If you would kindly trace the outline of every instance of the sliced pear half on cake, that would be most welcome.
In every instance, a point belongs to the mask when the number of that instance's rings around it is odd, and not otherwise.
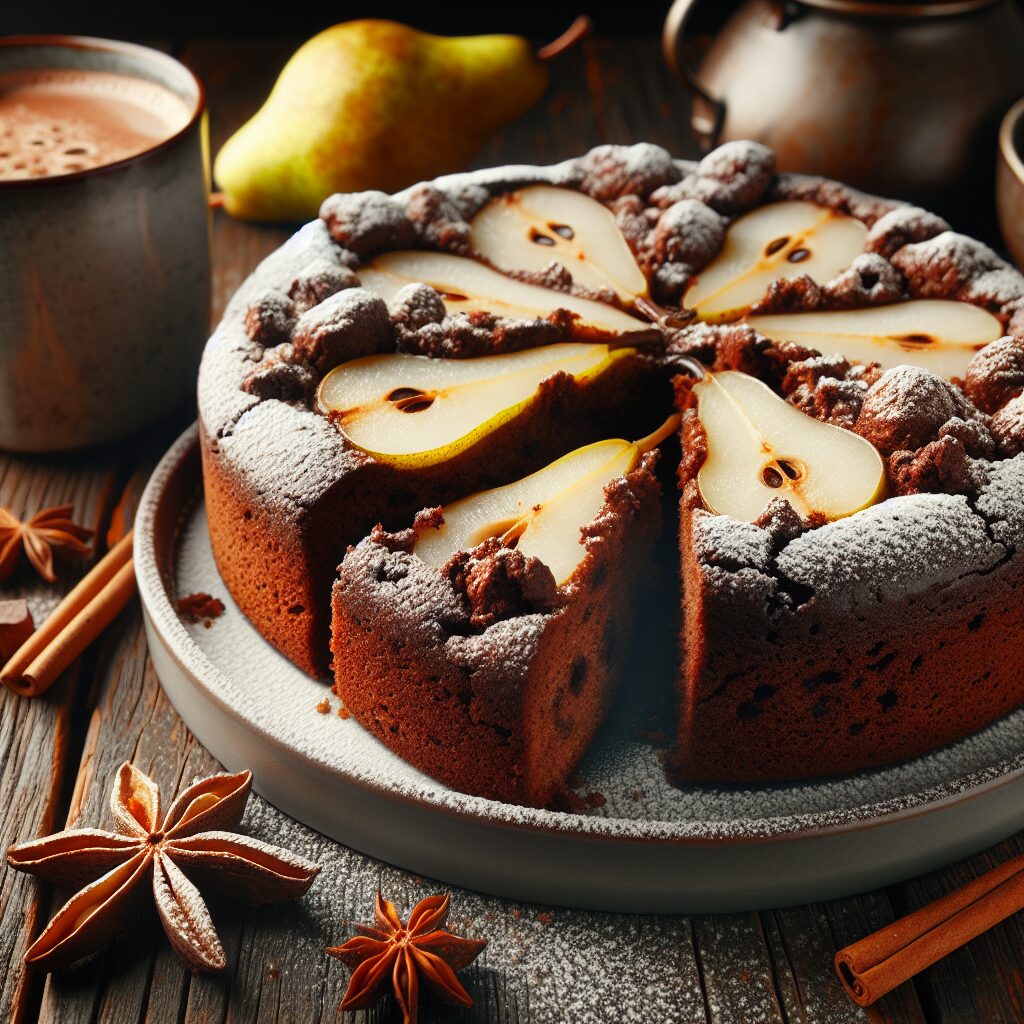
[[[887,482],[881,454],[866,440],[847,430],[817,420],[788,404],[760,380],[735,370],[707,375],[692,388],[698,402],[697,412],[707,438],[707,454],[697,476],[701,496],[711,511],[751,522],[757,519],[774,497],[787,500],[802,518],[833,520],[848,516],[883,499]]]
[[[611,289],[627,306],[649,293],[647,280],[619,229],[611,211],[600,202],[579,191],[547,185],[535,185],[495,198],[484,207],[471,222],[471,247],[494,266],[506,271],[542,271],[553,261],[559,262],[568,270],[576,284],[586,287]]]
[[[361,285],[389,303],[401,288],[411,283],[425,283],[439,292],[449,313],[483,311],[511,319],[545,318],[557,310],[564,309],[576,315],[580,332],[614,336],[650,330],[649,324],[613,306],[514,279],[476,260],[451,254],[410,250],[384,253],[358,270]]]
[[[577,449],[537,472],[512,483],[478,493],[444,507],[442,527],[422,531],[413,552],[430,565],[441,568],[455,552],[472,549],[490,537],[498,537],[528,556],[536,557],[549,567],[559,587],[568,581],[586,554],[580,530],[597,517],[604,503],[607,484],[633,470],[643,453],[657,446],[677,428],[679,417],[671,417],[657,432],[637,442],[611,438]]]
[[[762,206],[739,218],[728,227],[722,249],[687,291],[683,304],[694,310],[702,320],[713,322],[733,319],[762,298],[773,281],[807,275],[819,284],[825,283],[849,266],[864,248],[868,228],[857,219],[808,201],[783,201]]]
[[[619,359],[634,355],[636,350],[593,343],[563,343],[511,353],[468,359],[440,359],[404,354],[370,356],[342,364],[326,375],[318,390],[318,407],[332,418],[352,444],[380,460],[411,468],[428,466],[451,458],[524,412],[540,394],[542,382],[561,372],[582,382],[599,376]]]
[[[787,341],[819,350],[823,355],[840,354],[848,359],[867,363],[877,361],[885,370],[905,363],[921,367],[948,379],[964,377],[969,362],[976,352],[1004,334],[1000,321],[989,312],[972,304],[953,300],[926,299],[861,309],[752,316],[745,321],[769,339]]]

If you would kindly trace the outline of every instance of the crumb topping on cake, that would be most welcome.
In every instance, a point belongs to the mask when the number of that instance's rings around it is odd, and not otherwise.
[[[723,144],[704,157],[689,175],[675,185],[666,185],[650,195],[654,206],[664,208],[684,199],[694,199],[723,215],[734,215],[748,210],[758,203],[770,188],[775,172],[775,154],[765,145],[749,141],[735,141]]]
[[[939,436],[941,428],[952,419],[970,420],[987,434],[978,411],[964,394],[952,384],[939,376],[916,366],[902,365],[888,370],[867,390],[854,429],[873,444],[885,456],[902,449],[918,449]]]
[[[334,294],[299,316],[293,331],[294,354],[310,365],[322,376],[340,363],[361,357],[385,352],[394,348],[394,328],[386,305],[380,298],[358,288],[351,288]]]
[[[1020,337],[1006,336],[987,346],[972,358],[967,370],[964,385],[965,392],[978,407],[991,415],[997,412],[1012,399],[1024,392],[1024,341]]]
[[[359,355],[394,350],[436,357],[461,358],[552,343],[569,337],[572,319],[564,311],[544,320],[514,321],[484,313],[448,315],[436,290],[423,285],[404,288],[387,308],[358,287],[359,266],[383,251],[427,247],[467,254],[470,219],[495,195],[538,182],[577,188],[608,205],[649,279],[656,301],[674,304],[720,248],[730,221],[765,201],[808,200],[860,219],[869,227],[864,252],[831,281],[814,283],[808,276],[774,283],[754,311],[851,309],[919,298],[960,299],[993,312],[1009,333],[976,354],[961,386],[908,367],[888,372],[767,338],[742,323],[715,325],[697,322],[665,331],[661,356],[667,375],[685,371],[685,359],[696,359],[712,369],[739,369],[763,380],[799,409],[817,418],[859,432],[887,455],[893,496],[928,492],[976,496],[995,465],[1024,449],[1024,279],[984,245],[951,231],[944,220],[918,207],[867,195],[837,182],[775,172],[772,151],[756,143],[729,143],[695,164],[674,160],[656,145],[602,146],[576,159],[546,168],[512,167],[448,176],[392,196],[374,192],[332,196],[323,205],[321,216],[266,260],[238,293],[206,352],[200,384],[201,416],[219,451],[259,478],[291,480],[281,503],[294,509],[328,486],[346,460],[361,459],[319,416],[306,420],[317,380],[332,364]],[[594,295],[575,285],[567,268],[555,263],[539,273],[517,275],[557,290]],[[274,442],[257,451],[232,442],[240,427],[250,439],[255,428]],[[700,462],[699,428],[683,421],[695,448],[684,458],[684,477]],[[289,471],[280,466],[289,451],[301,450],[303,463]]]
[[[464,599],[470,611],[470,623],[474,628],[483,629],[497,621],[535,612],[549,612],[557,608],[561,598],[551,570],[540,560],[503,545],[500,538],[490,538],[471,550],[456,552],[441,569],[441,573]]]
[[[630,146],[602,145],[593,149],[579,159],[577,169],[579,188],[596,199],[608,202],[626,195],[634,195],[646,200],[655,190],[680,180],[680,167],[663,148],[647,143],[640,143]]]

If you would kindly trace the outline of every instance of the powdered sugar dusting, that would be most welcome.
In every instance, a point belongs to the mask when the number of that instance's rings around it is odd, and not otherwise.
[[[632,219],[652,225],[642,244],[658,247],[660,218],[663,267],[672,267],[663,291],[680,292],[691,268],[714,243],[723,219],[712,207],[732,216],[760,200],[770,178],[764,154],[746,143],[697,166],[676,161],[658,147],[608,148],[549,168],[507,167],[444,178],[393,196],[335,197],[325,203],[325,219],[306,226],[260,266],[238,292],[207,348],[200,380],[200,416],[219,453],[285,516],[295,518],[362,457],[346,449],[336,430],[301,404],[247,393],[241,385],[263,357],[263,346],[245,333],[245,313],[260,297],[272,297],[284,319],[301,315],[311,296],[352,284],[348,270],[382,246],[461,244],[464,223],[490,195],[540,181],[588,190],[607,201],[633,189],[655,204]],[[744,789],[675,786],[665,775],[657,746],[636,737],[653,709],[669,735],[674,731],[668,699],[672,684],[654,666],[638,665],[640,684],[631,688],[582,765],[586,789],[601,792],[607,802],[585,814],[562,814],[496,804],[448,791],[391,755],[351,721],[297,711],[314,707],[324,690],[274,653],[231,604],[223,628],[192,634],[194,643],[228,674],[226,698],[249,720],[330,773],[350,775],[381,791],[413,799],[435,809],[547,829],[643,838],[773,835],[856,820],[930,799],[923,791],[939,786],[955,791],[998,775],[1017,751],[1021,711],[946,750],[898,767],[831,782]],[[975,500],[938,494],[897,498],[789,542],[772,563],[770,532],[709,515],[702,523],[708,545],[739,566],[722,567],[723,580],[753,572],[770,592],[778,574],[812,587],[823,600],[875,600],[885,592],[952,581],[960,574],[983,571],[1018,546],[1024,523],[1020,461],[993,464],[988,483]],[[958,297],[993,309],[1008,323],[1024,300],[1024,280],[981,244],[952,233],[938,217],[823,180],[785,174],[772,179],[768,198],[808,198],[848,212],[871,225],[867,254],[849,272],[819,290],[831,300],[890,301],[901,270],[909,284],[908,295]],[[190,519],[180,550],[178,592],[225,591],[213,567],[202,516]],[[444,214],[429,230],[416,219],[434,207]],[[719,166],[747,168],[734,189]],[[716,333],[701,325],[693,329],[694,340]]]
[[[952,583],[966,574],[988,570],[1007,554],[1003,545],[991,541],[982,517],[973,512],[964,496],[919,494],[894,498],[795,538],[780,553],[775,561],[783,576],[813,589],[816,598],[841,614],[863,602],[880,603]]]
[[[255,730],[316,765],[325,782],[335,776],[355,780],[388,798],[410,799],[438,811],[552,831],[648,839],[712,839],[733,836],[771,836],[829,827],[898,811],[997,777],[1007,769],[1006,759],[1018,758],[1024,711],[1017,711],[979,733],[938,752],[901,765],[835,780],[745,787],[675,784],[666,776],[658,740],[651,740],[652,726],[672,730],[671,686],[656,664],[641,659],[602,730],[580,767],[585,791],[600,791],[607,803],[584,813],[555,812],[504,804],[453,792],[413,769],[364,731],[354,720],[316,713],[315,706],[327,693],[326,687],[292,666],[257,634],[230,598],[225,597],[227,608],[214,630],[181,623],[182,643],[190,643],[219,670],[207,675],[204,682]],[[213,562],[202,505],[185,520],[176,552],[172,597],[202,590],[226,594]],[[971,514],[963,500],[929,495],[899,501],[918,508],[935,505],[958,507],[950,518],[958,531],[963,517]],[[1015,484],[1008,479],[1000,486],[1000,495],[1009,494]],[[992,553],[997,546],[978,537],[978,546]],[[1013,473],[1024,475],[1024,459],[1016,461]],[[1017,518],[1015,529],[1024,529],[1024,520]],[[893,527],[879,522],[879,531]]]

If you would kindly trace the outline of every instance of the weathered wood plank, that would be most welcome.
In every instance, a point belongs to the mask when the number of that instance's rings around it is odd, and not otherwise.
[[[46,695],[30,701],[0,687],[0,805],[5,809],[0,824],[0,848],[49,831],[57,817],[64,781],[65,762],[71,740],[73,697],[78,684],[80,666],[72,666]],[[23,518],[52,505],[71,503],[75,521],[100,529],[107,514],[115,476],[109,461],[101,458],[34,460],[0,455],[0,504]],[[22,954],[37,934],[47,909],[48,892],[30,877],[8,869],[5,862],[0,869],[0,1019],[30,1019],[36,981],[22,969]],[[0,588],[0,596],[25,598],[38,626],[72,585],[89,560],[58,562],[59,583],[50,585],[36,577],[25,561]]]
[[[852,923],[865,934],[891,921],[894,915],[884,894],[871,894],[825,904],[816,904],[762,913],[775,971],[777,987],[784,997],[785,1014],[788,1022],[834,1024],[870,1020],[895,1024],[922,1024],[924,1018],[912,986],[905,988],[872,1008],[870,1017],[847,997],[835,974],[832,962],[835,951],[848,941],[847,934]]]
[[[737,914],[693,917],[693,932],[709,1020],[714,1024],[730,1024],[735,1021],[744,1021],[748,1024],[784,1024],[783,1001],[777,989],[768,948],[758,913]]]
[[[571,157],[602,143],[652,142],[661,145],[679,157],[696,158],[699,150],[689,130],[689,101],[681,85],[671,75],[661,58],[659,41],[648,37],[619,39],[588,39],[578,48],[559,57],[550,64],[551,86],[534,110],[518,122],[507,127],[484,147],[473,164],[480,167],[511,162],[549,163]]]

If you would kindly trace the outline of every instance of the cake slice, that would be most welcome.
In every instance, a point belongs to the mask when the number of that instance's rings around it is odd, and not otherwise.
[[[478,319],[475,326],[447,318],[447,348],[435,358],[412,351],[395,352],[402,325],[420,321],[399,303],[393,317],[379,297],[350,284],[307,309],[290,328],[291,341],[265,348],[254,341],[271,331],[275,292],[264,292],[266,280],[277,282],[295,275],[290,292],[313,292],[308,302],[351,278],[321,225],[310,225],[270,259],[234,302],[246,312],[248,337],[238,331],[237,318],[226,318],[208,347],[200,383],[200,417],[205,491],[212,546],[222,578],[244,613],[270,642],[302,669],[318,677],[328,673],[329,595],[335,569],[347,546],[364,537],[376,522],[395,530],[411,521],[418,510],[535,470],[572,447],[636,425],[638,408],[654,406],[667,387],[654,362],[619,337],[589,334],[586,342],[575,341],[573,321],[506,323],[504,332]],[[462,409],[471,424],[445,447],[433,434],[452,417],[438,415],[444,402],[410,402],[410,395],[430,389],[424,368],[472,376],[472,367],[485,364],[495,380],[507,376],[505,363],[528,364],[528,388]],[[355,365],[363,369],[361,385],[376,381],[375,408],[398,417],[406,448],[378,451],[377,434],[345,407],[343,381]],[[323,402],[330,381],[335,401]]]
[[[684,778],[721,781],[769,781],[851,772],[913,757],[982,728],[1024,701],[1024,678],[1019,667],[1019,640],[1024,624],[1019,594],[1024,582],[1024,560],[1016,555],[1024,542],[1024,455],[996,464],[974,503],[959,495],[921,494],[895,497],[851,516],[794,536],[789,512],[777,506],[751,524],[703,510],[692,482],[685,487],[680,535],[685,616],[679,700],[677,769]]]
[[[413,528],[392,535],[379,528],[346,554],[333,589],[332,646],[336,692],[353,716],[400,757],[454,789],[508,802],[539,806],[553,801],[606,715],[615,679],[624,668],[637,594],[660,527],[660,497],[653,471],[660,434],[635,444],[609,440],[582,448],[524,479],[421,514]]]
[[[1024,610],[1015,595],[1024,580],[1024,455],[992,462],[958,456],[952,437],[987,437],[986,419],[954,385],[918,367],[902,366],[878,374],[842,427],[800,411],[763,383],[735,370],[712,368],[699,379],[677,379],[677,396],[683,412],[680,529],[683,622],[675,768],[686,779],[739,782],[784,780],[852,772],[915,756],[978,730],[1022,702],[1024,689],[1016,652],[1024,621]],[[954,464],[970,475],[968,493],[928,492],[921,488],[949,482]]]

